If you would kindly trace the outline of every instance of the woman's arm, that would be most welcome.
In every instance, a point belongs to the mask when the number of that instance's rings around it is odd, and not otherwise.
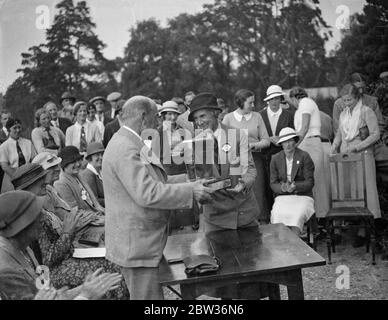
[[[308,113],[303,113],[302,116],[302,125],[301,129],[297,134],[299,137],[299,141],[297,145],[298,145],[302,142],[306,135],[309,129],[310,125],[311,115]]]
[[[43,138],[41,133],[40,133],[38,128],[35,128],[31,133],[31,138],[33,145],[38,153],[40,153],[46,151],[46,150],[44,147]]]
[[[337,132],[332,145],[331,148],[331,154],[334,154],[338,152],[338,150],[342,143],[342,134],[340,128],[338,128]]]
[[[296,187],[295,190],[294,194],[311,192],[312,189],[314,185],[314,164],[310,156],[308,154],[303,157],[303,174],[304,180],[302,181],[294,181]]]
[[[363,107],[362,111],[362,115],[364,118],[369,131],[369,136],[364,140],[355,146],[355,151],[358,152],[363,150],[371,146],[379,140],[380,136],[380,132],[378,124],[378,121],[375,113],[371,108],[367,107]]]
[[[258,137],[260,141],[252,143],[251,145],[253,148],[253,152],[254,150],[263,149],[269,147],[271,142],[264,122],[260,114],[258,114],[257,129],[258,127]]]
[[[16,170],[16,169],[11,167],[7,162],[0,162],[0,164],[4,172],[10,177],[12,177],[12,176]]]

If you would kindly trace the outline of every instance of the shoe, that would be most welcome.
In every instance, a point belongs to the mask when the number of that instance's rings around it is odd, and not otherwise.
[[[358,248],[364,246],[366,243],[366,239],[365,237],[357,236],[354,240],[352,244],[352,245],[354,248]]]

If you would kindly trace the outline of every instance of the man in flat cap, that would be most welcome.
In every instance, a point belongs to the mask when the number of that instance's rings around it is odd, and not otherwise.
[[[105,195],[105,215],[106,221],[105,230],[106,258],[122,267],[122,273],[129,288],[131,300],[144,300],[163,299],[163,292],[158,278],[159,266],[167,240],[167,227],[171,209],[190,209],[193,205],[193,201],[211,201],[211,189],[203,186],[202,181],[186,182],[186,175],[168,177],[158,158],[152,153],[150,155],[141,135],[148,137],[150,129],[156,129],[157,110],[155,102],[149,98],[142,96],[135,96],[128,100],[123,107],[123,125],[108,144],[103,158],[102,173]]]
[[[121,93],[117,92],[113,92],[107,96],[107,100],[110,104],[111,107],[109,111],[108,109],[107,112],[109,116],[111,119],[115,119],[116,115],[118,102],[119,102],[122,96]]]
[[[105,105],[106,101],[104,97],[100,96],[97,96],[90,99],[89,103],[94,105],[96,108],[96,112],[97,120],[103,123],[104,127],[111,121],[112,121],[112,118],[110,117],[110,113],[105,111]]]

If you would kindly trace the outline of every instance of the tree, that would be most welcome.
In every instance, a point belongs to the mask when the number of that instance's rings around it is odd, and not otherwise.
[[[217,0],[212,4],[204,5],[202,12],[194,15],[182,14],[169,21],[167,27],[163,28],[155,21],[142,22],[131,30],[131,37],[125,53],[126,62],[123,80],[124,87],[129,89],[131,93],[154,91],[167,98],[183,94],[186,90],[203,91],[211,91],[230,101],[235,91],[244,87],[256,90],[259,95],[264,95],[266,89],[270,84],[313,86],[326,85],[329,65],[325,56],[324,43],[331,34],[328,26],[322,18],[317,0],[295,0],[287,1],[275,0]]]
[[[14,104],[15,100],[14,94],[19,95],[18,90],[28,95],[28,105],[34,109],[40,107],[49,99],[58,100],[64,91],[72,91],[79,99],[86,99],[92,94],[106,94],[108,90],[117,88],[117,83],[113,74],[117,69],[115,63],[106,59],[101,52],[105,46],[98,38],[94,32],[95,26],[91,19],[89,9],[84,0],[74,4],[73,0],[63,0],[55,7],[58,11],[54,18],[53,25],[46,31],[46,42],[37,46],[30,48],[27,53],[22,53],[22,68],[17,71],[21,73],[20,78],[6,91],[6,106],[15,113],[20,112],[20,105]]]
[[[367,4],[365,5],[361,14],[356,14],[352,17],[349,30],[344,32],[340,47],[335,53],[336,57],[336,68],[337,72],[336,77],[338,82],[345,83],[348,79],[348,75],[353,72],[360,72],[368,78],[368,81],[376,81],[381,72],[388,70],[388,2],[384,0],[367,0]]]

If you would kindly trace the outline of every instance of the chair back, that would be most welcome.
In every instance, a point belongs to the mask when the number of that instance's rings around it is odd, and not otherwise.
[[[359,153],[341,154],[330,155],[331,192],[331,208],[358,207],[367,208],[366,186],[365,162],[365,157],[363,152]]]

